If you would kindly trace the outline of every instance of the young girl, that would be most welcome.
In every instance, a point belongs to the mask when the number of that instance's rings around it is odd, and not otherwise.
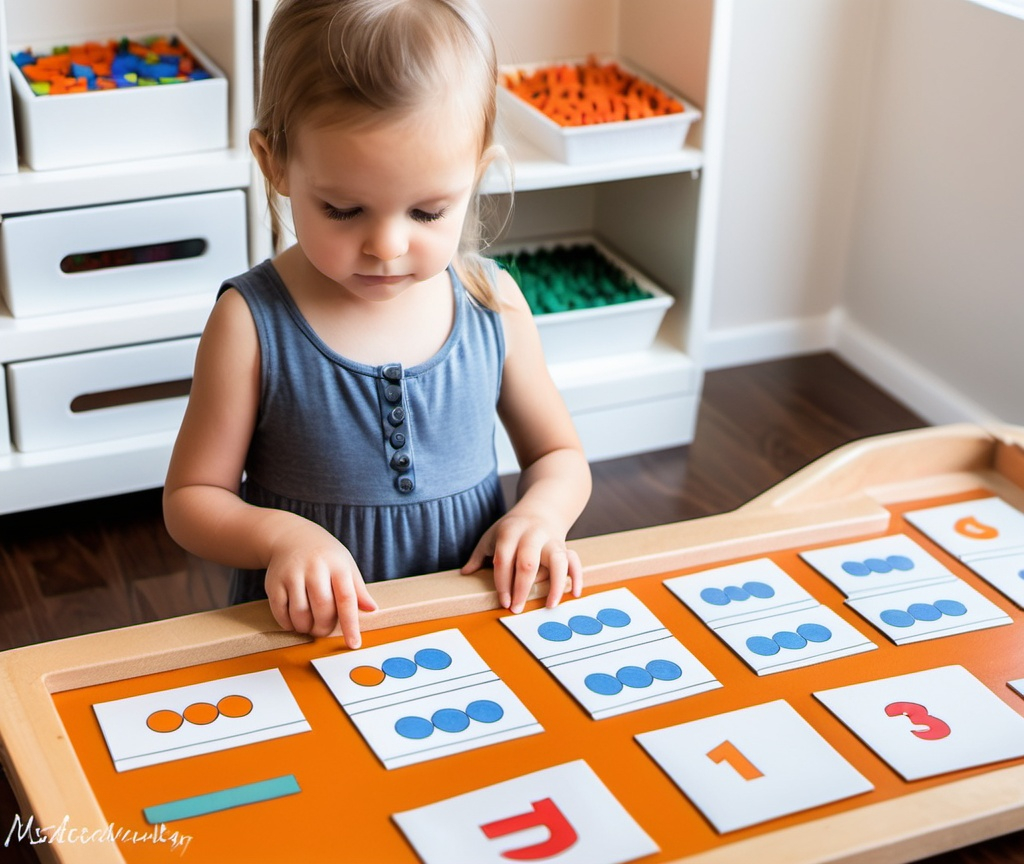
[[[499,602],[520,612],[539,573],[549,575],[548,606],[556,605],[568,585],[577,597],[582,587],[581,565],[564,540],[590,495],[590,474],[570,417],[546,369],[533,317],[513,279],[478,256],[477,185],[494,155],[496,64],[492,42],[475,0],[281,0],[269,26],[256,122],[249,141],[272,196],[288,197],[297,242],[278,256],[225,283],[200,342],[189,405],[171,459],[164,495],[166,525],[177,542],[199,556],[237,568],[233,602],[266,596],[281,627],[324,637],[342,631],[350,648],[360,645],[358,613],[376,609],[364,582],[460,567],[468,575],[491,561]],[[505,513],[494,450],[495,408],[507,431],[522,469],[516,503]]]

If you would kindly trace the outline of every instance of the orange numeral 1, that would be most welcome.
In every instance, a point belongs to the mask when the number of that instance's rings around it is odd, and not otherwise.
[[[728,763],[742,778],[749,781],[764,776],[762,772],[747,759],[730,741],[726,740],[706,754],[711,760],[717,764],[724,762]]]

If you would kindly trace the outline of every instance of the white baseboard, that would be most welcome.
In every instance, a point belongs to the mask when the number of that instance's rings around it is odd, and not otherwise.
[[[964,422],[986,425],[999,422],[998,418],[916,362],[848,318],[840,308],[825,315],[806,319],[779,321],[709,333],[705,346],[707,370],[711,370],[774,360],[809,353],[828,351],[834,353],[867,378],[933,425]]]

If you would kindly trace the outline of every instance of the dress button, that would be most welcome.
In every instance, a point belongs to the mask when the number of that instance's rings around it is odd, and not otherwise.
[[[400,401],[402,396],[402,390],[400,386],[396,385],[389,385],[384,388],[384,395],[386,400],[392,403]]]
[[[399,381],[402,377],[402,367],[399,365],[390,365],[383,367],[382,372],[383,377],[391,381]]]
[[[405,418],[405,410],[400,406],[396,406],[387,414],[387,419],[391,426],[396,427],[402,424]]]
[[[415,487],[414,481],[409,477],[404,476],[396,478],[396,486],[398,490],[403,493],[411,493]]]
[[[406,453],[399,452],[394,454],[391,459],[390,462],[391,467],[397,471],[407,471],[411,466],[411,457]]]
[[[396,430],[391,435],[389,440],[392,447],[396,449],[400,449],[405,446],[406,440],[405,434]]]

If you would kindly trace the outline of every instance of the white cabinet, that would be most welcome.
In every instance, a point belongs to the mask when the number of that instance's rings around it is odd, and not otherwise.
[[[496,26],[500,61],[526,63],[597,54],[617,55],[652,74],[701,108],[705,116],[690,132],[687,148],[662,156],[570,167],[543,157],[508,129],[502,132],[515,166],[515,212],[504,241],[534,240],[564,235],[592,234],[676,298],[653,346],[645,351],[553,365],[553,371],[593,459],[687,443],[692,436],[702,379],[701,344],[710,286],[713,212],[717,196],[716,161],[708,142],[715,139],[715,94],[722,92],[722,59],[712,61],[712,34],[733,0],[482,0]],[[246,145],[253,112],[254,76],[253,45],[259,43],[274,2],[256,0],[0,0],[0,51],[7,60],[11,50],[122,35],[179,33],[210,58],[228,79],[228,147],[209,151],[114,162],[52,170],[11,169],[12,107],[0,99],[0,219],[133,202],[242,190],[247,202],[249,263],[270,254],[262,185]],[[131,424],[110,437],[29,451],[13,446],[9,427],[20,406],[0,387],[0,513],[160,486],[176,430],[141,431]],[[201,332],[218,286],[215,279],[199,278],[174,296],[16,317],[0,305],[0,366],[19,368],[31,361],[190,339]],[[499,197],[507,193],[507,180],[496,172],[485,180],[485,192]],[[147,382],[146,392],[181,382],[177,365],[160,381]],[[509,447],[502,442],[502,467],[514,468]],[[23,387],[16,399],[42,398]],[[96,423],[99,428],[119,429],[116,423]],[[69,128],[68,137],[88,133]]]
[[[149,343],[188,345],[201,332],[219,284],[199,267],[181,265],[180,282],[167,274],[167,260],[135,267],[140,284],[150,274],[163,285],[151,300],[131,298],[105,305],[77,301],[39,309],[33,298],[51,289],[57,275],[21,276],[15,290],[33,314],[15,316],[0,303],[0,383],[21,379],[21,370],[77,367],[97,370],[94,382],[84,374],[71,377],[60,372],[52,385],[8,387],[0,407],[0,513],[160,486],[163,482],[181,403],[182,362],[138,366],[136,356],[163,355]],[[0,101],[0,218],[15,226],[36,222],[58,226],[65,211],[89,207],[81,213],[169,212],[180,202],[229,191],[244,198],[244,225],[232,239],[230,260],[244,268],[264,240],[250,237],[253,171],[247,143],[253,102],[252,7],[249,0],[0,0],[0,51],[9,67],[10,52],[32,47],[41,54],[54,45],[132,36],[177,34],[209,58],[227,78],[227,147],[151,158],[139,151],[138,157],[73,168],[32,170],[23,164],[5,172],[14,136],[14,112],[6,99]],[[130,379],[149,404],[90,407],[87,412],[71,407],[77,398],[106,393],[114,382]],[[48,424],[90,430],[82,436],[18,436],[21,447],[13,445],[12,428],[22,431],[22,422],[52,411],[57,397],[68,403]],[[92,237],[92,248],[68,251],[98,254],[140,249],[139,228],[111,219],[108,242]],[[69,148],[90,131],[70,125],[66,133]],[[176,394],[157,401],[154,395],[165,384]],[[88,293],[97,281],[83,278],[80,290]],[[6,77],[0,86],[5,95],[10,89]],[[157,202],[136,208],[133,202]],[[76,96],[39,97],[70,100]]]
[[[728,8],[728,0],[540,0],[513,3],[484,0],[495,26],[501,64],[523,65],[596,55],[613,55],[646,72],[699,107],[705,116],[691,129],[684,149],[662,155],[570,166],[547,158],[506,124],[498,130],[513,161],[514,216],[502,243],[565,236],[592,235],[676,298],[651,349],[578,362],[551,364],[552,374],[568,404],[591,460],[686,444],[692,439],[702,382],[701,345],[710,287],[712,209],[717,191],[714,157],[707,148],[709,126],[718,118],[711,103],[725,79],[711,64],[712,33]],[[501,195],[509,181],[498,171],[489,176],[486,190]],[[502,467],[513,468],[510,446],[501,441]]]

